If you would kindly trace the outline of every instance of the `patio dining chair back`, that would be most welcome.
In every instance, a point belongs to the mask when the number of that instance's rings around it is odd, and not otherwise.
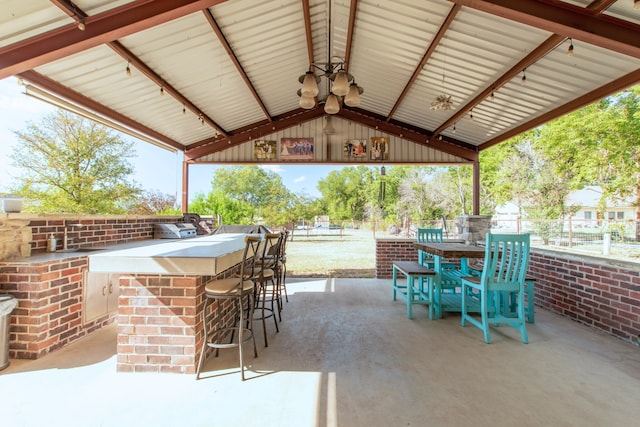
[[[417,242],[420,243],[434,242],[439,243],[443,242],[443,230],[438,228],[417,228]],[[434,266],[433,255],[419,249],[418,250],[418,260],[419,264],[432,269]]]
[[[505,324],[514,327],[520,331],[522,342],[527,344],[528,340],[526,326],[524,296],[525,292],[525,283],[530,253],[530,234],[487,234],[486,238],[485,255],[481,276],[466,277],[462,278],[462,327],[468,322],[483,330],[485,342],[490,344],[490,337],[489,326]],[[480,320],[467,313],[465,299],[477,298],[480,306]],[[511,312],[506,313],[503,304],[507,294],[515,295],[517,302],[517,314],[514,318]]]

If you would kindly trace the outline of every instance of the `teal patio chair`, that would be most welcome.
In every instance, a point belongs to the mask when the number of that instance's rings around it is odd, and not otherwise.
[[[417,228],[417,243],[424,243],[429,242],[442,243],[443,241],[443,229],[427,228]],[[430,254],[422,250],[418,249],[418,263],[428,268],[433,269],[434,267],[433,255]]]
[[[519,330],[523,344],[528,342],[526,324],[524,299],[525,291],[525,283],[530,251],[530,236],[526,234],[487,234],[486,239],[485,256],[481,276],[462,277],[462,312],[461,325],[465,327],[467,322],[483,330],[485,343],[490,343],[489,325],[506,324]],[[514,294],[517,300],[517,307],[515,315],[505,312],[505,308],[501,301],[507,294]],[[471,299],[477,299],[481,319],[479,320],[468,313],[467,307]]]

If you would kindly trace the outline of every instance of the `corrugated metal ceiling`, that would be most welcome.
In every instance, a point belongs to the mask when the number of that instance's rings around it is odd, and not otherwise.
[[[163,144],[184,150],[187,158],[195,161],[255,138],[323,116],[322,104],[310,111],[298,109],[298,77],[310,68],[310,57],[320,66],[336,55],[348,61],[348,70],[363,89],[361,108],[342,108],[340,117],[467,160],[478,158],[476,152],[561,114],[640,82],[640,10],[634,9],[632,0],[570,1],[374,0],[199,0],[149,1],[57,0],[0,0],[0,77],[17,74],[38,87],[116,121]],[[430,103],[440,94],[450,95],[455,109],[433,111]],[[320,99],[327,95],[327,80],[322,77]],[[81,32],[72,21],[83,20],[87,29]],[[570,42],[574,44],[574,56],[566,55]],[[599,39],[610,40],[605,47]]]

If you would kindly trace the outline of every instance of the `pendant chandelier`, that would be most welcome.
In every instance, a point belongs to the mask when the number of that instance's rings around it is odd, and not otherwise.
[[[327,13],[328,20],[327,24],[328,32],[327,48],[329,53],[329,60],[325,63],[311,63],[307,72],[299,77],[299,81],[303,86],[298,90],[299,102],[300,107],[304,109],[313,109],[316,105],[316,98],[319,93],[319,89],[318,85],[321,81],[321,77],[327,78],[327,95],[319,102],[324,104],[324,111],[328,114],[337,114],[340,110],[342,103],[351,107],[360,107],[360,95],[364,92],[363,88],[356,84],[354,76],[348,73],[345,68],[345,59],[338,56],[331,56],[331,21],[332,15],[331,8],[332,0],[328,0]],[[315,71],[319,71],[319,75],[316,75]]]
[[[316,105],[316,98],[319,93],[319,89],[318,85],[321,81],[321,77],[327,77],[329,90],[324,102],[324,109],[327,114],[335,114],[339,112],[342,103],[351,107],[360,107],[360,95],[364,92],[363,88],[357,85],[355,78],[344,69],[345,62],[342,58],[334,56],[331,61],[324,64],[311,63],[309,71],[302,75],[298,79],[302,86],[298,93],[300,100],[299,104],[301,108],[308,109],[313,109]],[[320,71],[320,76],[314,73],[314,69]]]

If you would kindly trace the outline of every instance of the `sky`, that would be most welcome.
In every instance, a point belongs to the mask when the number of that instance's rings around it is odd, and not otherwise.
[[[7,192],[12,181],[20,173],[12,165],[12,161],[9,156],[20,142],[14,132],[25,130],[30,123],[39,124],[43,117],[53,112],[56,108],[24,94],[24,88],[18,84],[18,80],[12,77],[0,80],[0,192]],[[132,179],[146,191],[157,191],[175,196],[180,202],[182,170],[182,154],[170,152],[143,141],[138,140],[125,134],[121,134],[124,139],[135,143],[134,148],[138,157],[131,160],[136,172]],[[299,165],[266,165],[265,168],[279,174],[284,184],[289,190],[312,197],[320,197],[316,183],[333,170],[339,170],[343,166]],[[211,182],[216,165],[190,165],[189,170],[189,195],[191,200],[198,194],[205,194],[211,191]]]

